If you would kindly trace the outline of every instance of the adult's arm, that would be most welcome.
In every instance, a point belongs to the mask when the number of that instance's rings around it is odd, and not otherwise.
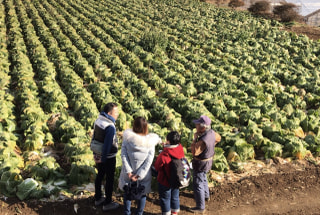
[[[140,166],[135,175],[137,175],[140,179],[145,177],[150,169],[153,161],[155,151],[154,148],[153,149],[149,149],[147,156],[145,160],[141,166]]]
[[[125,173],[130,174],[128,173],[132,173],[132,171],[133,171],[129,160],[127,148],[125,143],[124,141],[121,149],[122,168],[124,168]]]
[[[193,142],[191,145],[191,151],[193,156],[197,156],[201,154],[206,148],[206,147],[205,143],[201,140],[197,142]]]
[[[221,135],[219,133],[215,132],[215,144],[216,144],[221,141]]]
[[[102,149],[101,163],[102,162],[106,162],[107,158],[107,156],[109,153],[111,149],[113,143],[114,135],[116,135],[116,132],[115,127],[110,125],[111,126],[106,127],[105,130],[105,134],[104,143]]]

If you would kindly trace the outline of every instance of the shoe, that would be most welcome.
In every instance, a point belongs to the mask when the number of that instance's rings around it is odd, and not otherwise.
[[[171,215],[178,215],[178,212],[171,212]]]
[[[114,210],[118,208],[119,206],[119,204],[115,202],[111,202],[111,203],[104,205],[103,206],[102,210],[105,211]]]
[[[194,213],[204,213],[204,211],[206,210],[195,207],[192,207],[194,208],[190,208],[189,210]]]
[[[98,206],[102,204],[105,200],[105,199],[106,198],[102,197],[100,199],[95,201],[95,206]]]

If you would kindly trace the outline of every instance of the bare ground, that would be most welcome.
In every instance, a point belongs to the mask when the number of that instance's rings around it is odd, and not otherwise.
[[[216,187],[212,188],[211,200],[207,203],[206,214],[219,214],[223,215],[236,214],[244,214],[248,215],[259,214],[320,214],[320,178],[320,166],[310,162],[304,162],[279,164],[279,162],[272,162],[272,165],[262,167],[254,171],[260,174],[228,174],[223,176],[223,180]],[[66,200],[62,202],[44,202],[36,200],[30,200],[22,202],[15,198],[0,199],[0,215],[13,214],[46,214],[44,215],[58,214],[123,214],[123,205],[121,201],[121,197],[114,197],[114,200],[120,203],[121,207],[115,211],[109,212],[103,212],[100,207],[95,207],[92,195],[84,198]],[[185,190],[180,193],[181,214],[192,214],[187,208],[195,206],[192,191]],[[153,193],[149,195],[145,209],[145,214],[161,214],[157,193]],[[79,207],[76,213],[74,209],[75,205]]]
[[[307,36],[311,39],[316,41],[319,40],[320,42],[320,29],[319,27],[315,27],[304,25],[298,25],[294,26],[285,28],[285,30],[290,32],[294,32],[299,35],[299,34],[303,34]]]

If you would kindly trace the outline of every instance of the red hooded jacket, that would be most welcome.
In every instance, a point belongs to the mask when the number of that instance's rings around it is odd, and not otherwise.
[[[170,187],[168,180],[168,177],[170,177],[170,168],[171,156],[175,158],[180,159],[184,157],[185,156],[184,153],[183,148],[181,144],[177,145],[165,145],[162,152],[158,156],[154,165],[156,170],[158,171],[158,174],[157,179],[159,183],[165,186]],[[165,170],[165,174],[164,172]]]

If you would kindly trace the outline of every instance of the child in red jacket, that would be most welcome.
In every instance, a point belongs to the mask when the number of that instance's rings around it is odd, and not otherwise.
[[[160,199],[160,204],[162,212],[162,215],[176,215],[180,211],[179,192],[179,188],[171,188],[167,179],[170,178],[170,167],[171,157],[178,159],[185,157],[184,153],[183,148],[180,142],[181,137],[177,131],[173,131],[168,134],[166,138],[167,140],[162,151],[157,158],[155,164],[155,169],[159,172],[157,177]]]

